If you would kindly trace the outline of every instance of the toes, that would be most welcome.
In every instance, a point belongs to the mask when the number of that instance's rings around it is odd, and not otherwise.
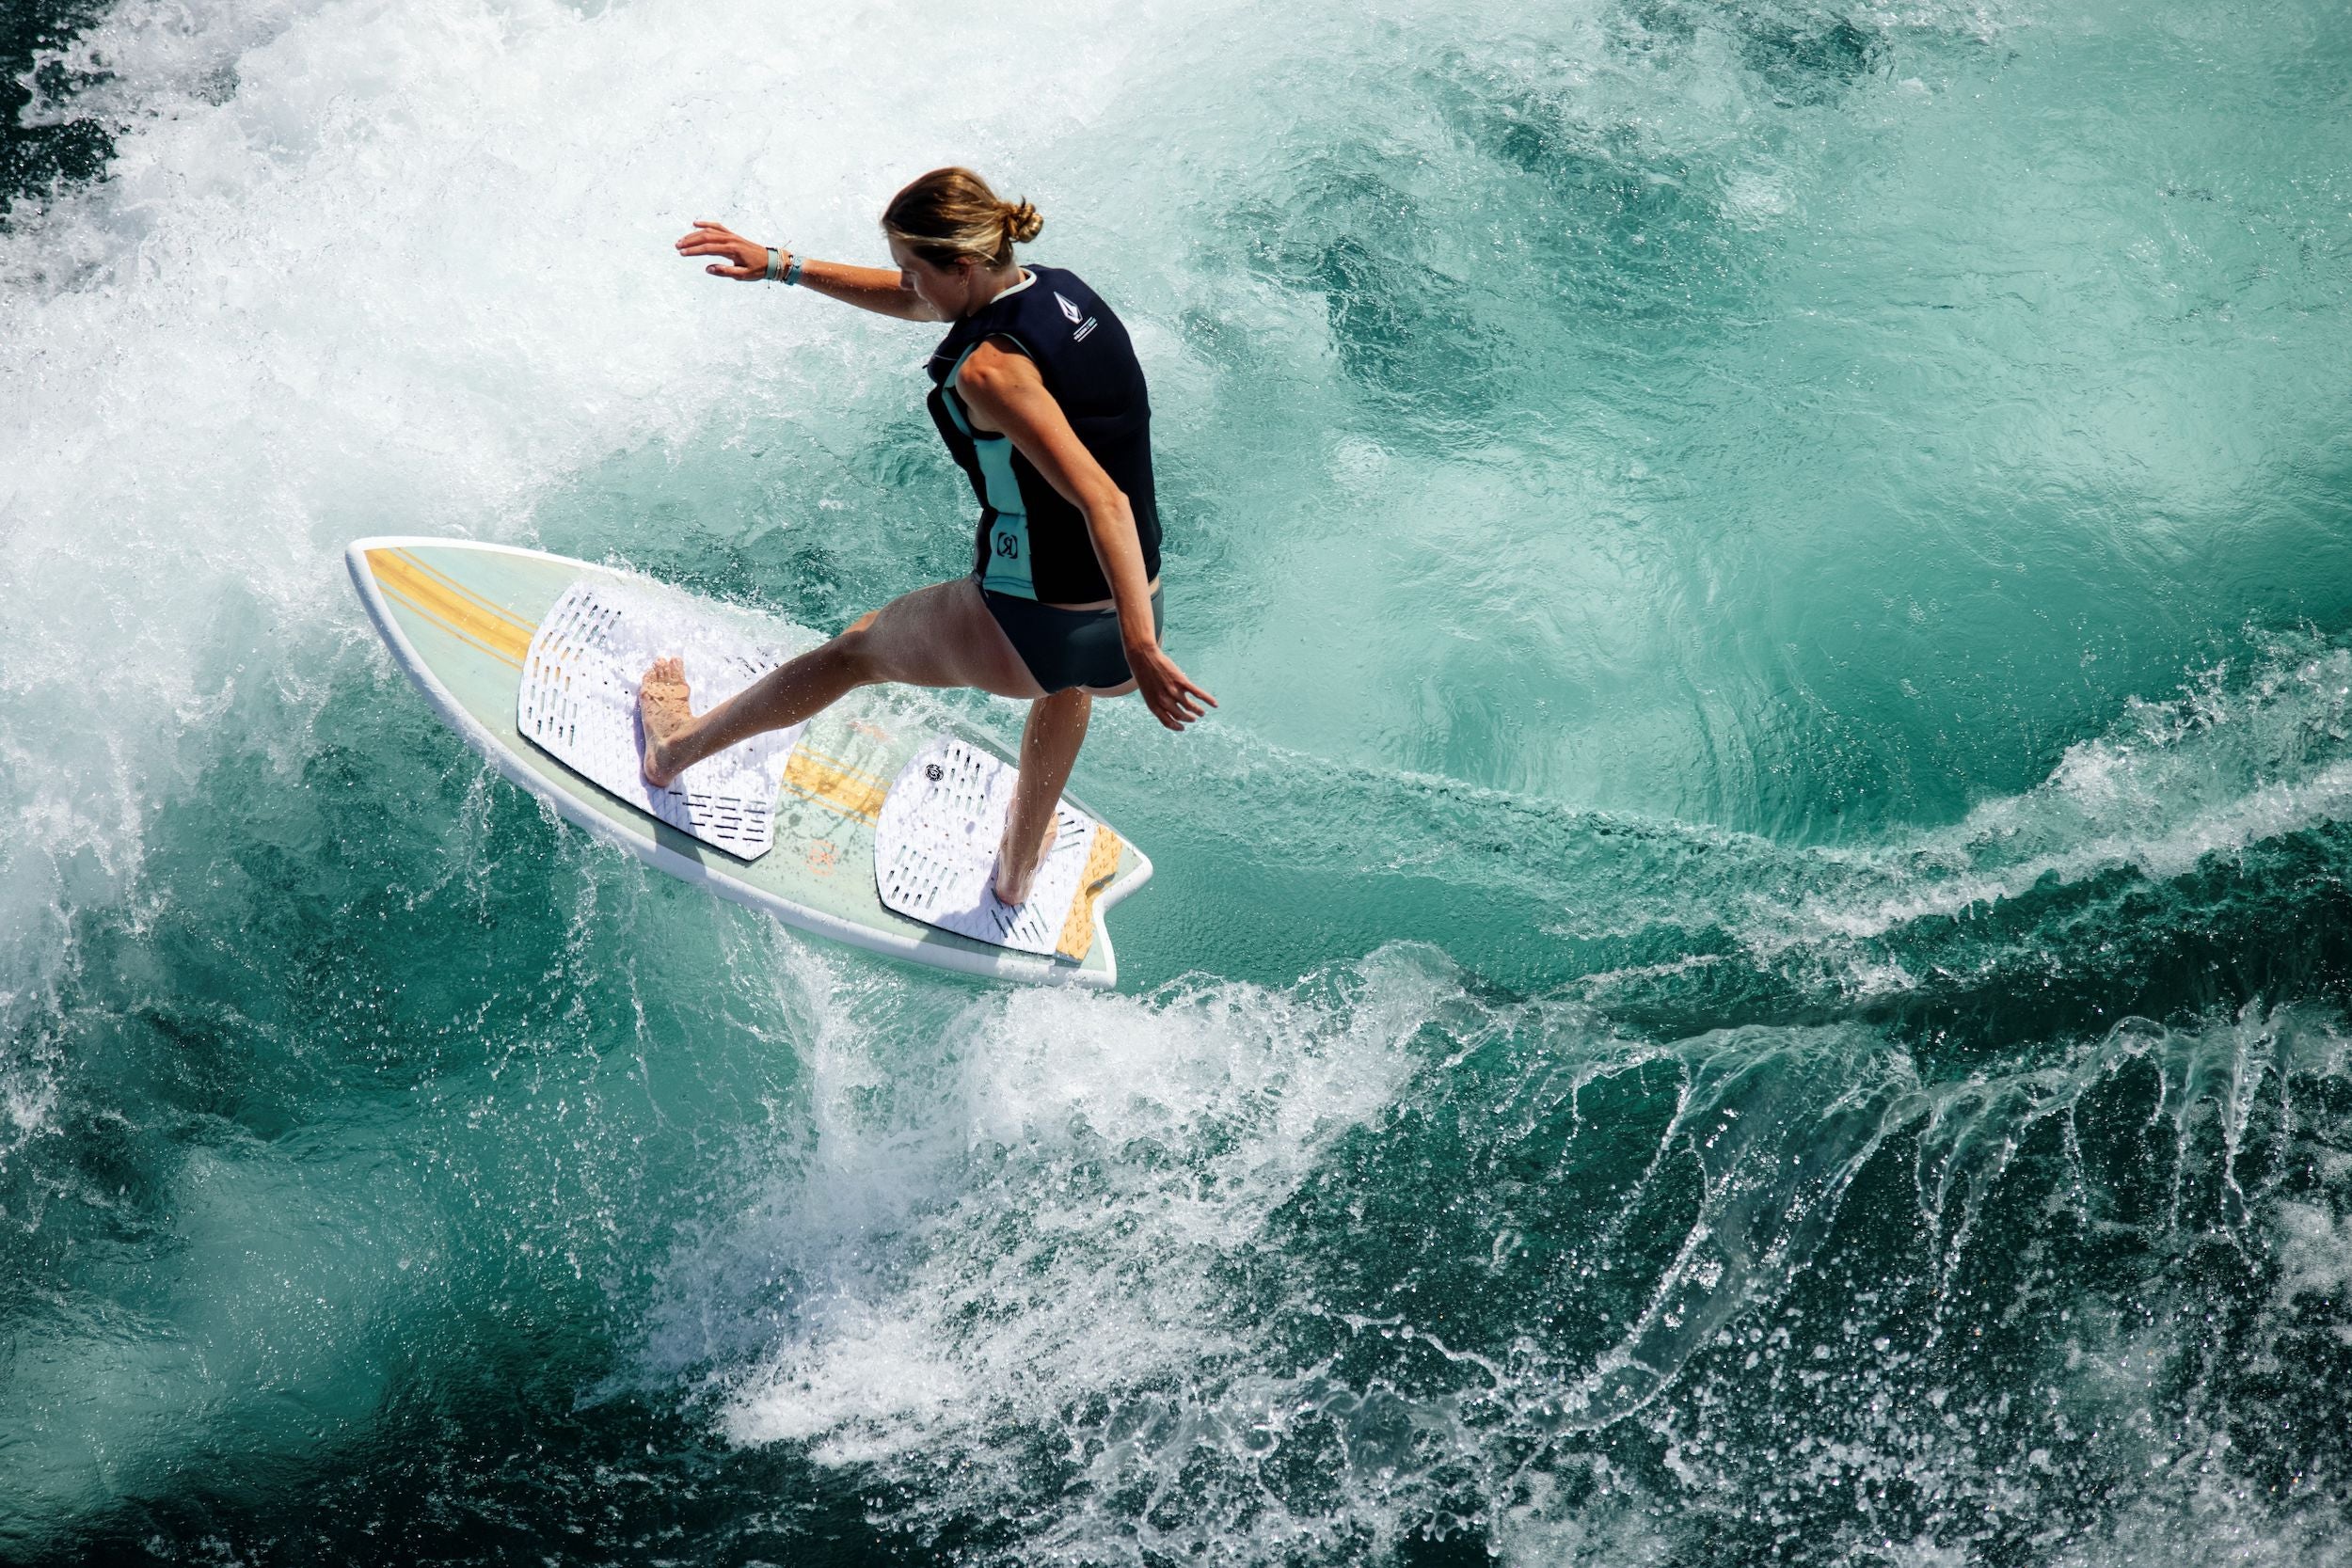
[[[652,702],[666,704],[682,700],[687,689],[681,657],[666,657],[656,660],[640,679],[640,703]]]

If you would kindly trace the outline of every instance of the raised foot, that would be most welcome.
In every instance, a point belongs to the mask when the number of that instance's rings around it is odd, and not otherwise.
[[[1032,847],[1033,852],[1025,858],[1017,855],[1012,841],[1014,813],[1009,812],[1004,835],[1000,842],[993,891],[1000,903],[1017,907],[1028,898],[1037,873],[1043,863],[1057,834],[1058,812],[1049,817],[1043,834]]]
[[[645,742],[641,769],[646,782],[657,788],[669,786],[689,763],[680,755],[679,736],[692,721],[689,689],[680,657],[659,658],[642,678],[637,701]]]

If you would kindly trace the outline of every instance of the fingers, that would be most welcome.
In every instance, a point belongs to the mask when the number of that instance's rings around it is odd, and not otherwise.
[[[1195,683],[1161,652],[1153,650],[1134,656],[1134,666],[1139,689],[1151,713],[1168,729],[1181,732],[1186,725],[1203,719],[1208,708],[1216,707],[1216,698]]]
[[[1148,709],[1164,727],[1180,732],[1184,726],[1184,721],[1165,689],[1153,685],[1145,685],[1142,691]]]
[[[721,259],[706,266],[707,274],[747,282],[766,276],[767,249],[709,220],[695,219],[693,231],[676,240],[674,248],[686,257],[715,257]]]
[[[1154,683],[1145,690],[1147,705],[1156,719],[1170,730],[1180,732],[1189,723],[1196,722],[1205,716],[1205,710],[1195,698],[1207,696],[1184,680],[1164,686]]]
[[[746,259],[746,251],[757,254],[760,261],[764,263],[766,247],[750,241],[723,225],[707,220],[694,219],[692,231],[675,242],[675,249],[686,256],[723,254],[734,257],[742,266],[755,264]]]
[[[1181,719],[1184,723],[1195,722],[1204,717],[1207,710],[1217,705],[1215,698],[1174,666],[1171,660],[1168,665],[1165,676],[1166,685],[1155,691],[1160,700],[1153,705],[1156,712],[1162,708]],[[1183,728],[1182,723],[1170,723],[1170,728]],[[1168,722],[1168,717],[1163,713],[1163,722]]]

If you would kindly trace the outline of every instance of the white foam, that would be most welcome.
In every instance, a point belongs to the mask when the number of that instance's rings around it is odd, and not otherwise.
[[[872,322],[786,291],[714,281],[669,248],[693,217],[716,217],[836,257],[879,258],[878,209],[912,171],[963,158],[1057,211],[1032,156],[1041,130],[1077,124],[1120,90],[1120,51],[1075,6],[1030,5],[1015,22],[1062,39],[1041,55],[998,48],[1005,17],[942,3],[900,8],[875,49],[876,18],[850,12],[650,0],[588,11],[551,0],[128,0],[73,47],[112,79],[70,107],[114,121],[109,177],[0,231],[0,1163],[65,1157],[65,1138],[42,1139],[72,1078],[55,1027],[84,919],[136,927],[153,824],[174,802],[247,773],[292,791],[313,758],[350,738],[317,728],[330,702],[360,702],[404,747],[441,745],[368,633],[338,562],[352,537],[394,531],[529,539],[538,507],[612,455],[692,438],[773,440],[776,473],[836,428],[866,433],[906,414],[934,327]],[[91,1427],[119,1475],[139,1475],[202,1433],[129,1416]],[[672,510],[643,517],[629,547],[664,548],[670,531],[732,521]],[[59,1519],[104,1493],[87,1464],[49,1501]],[[236,1300],[254,1281],[227,1267],[190,1287],[199,1299]],[[105,1330],[56,1351],[58,1376],[107,1352]]]
[[[825,254],[872,255],[875,201],[910,169],[964,157],[1041,198],[1062,237],[1087,222],[1055,202],[1051,181],[1136,182],[1135,144],[1097,138],[1066,166],[1040,150],[1137,85],[1119,60],[1152,18],[1105,30],[1086,8],[915,6],[892,14],[889,50],[850,11],[655,0],[589,13],[551,3],[135,6],[97,35],[126,117],[113,180],[0,238],[0,723],[7,831],[0,841],[0,1008],[38,1008],[70,953],[71,912],[119,906],[137,879],[150,818],[222,757],[250,753],[290,773],[320,750],[311,719],[373,656],[339,576],[342,543],[371,531],[524,532],[540,500],[606,456],[691,432],[812,436],[906,408],[906,377],[927,339],[769,290],[712,284],[665,252],[689,216],[754,217]],[[937,1508],[1034,1506],[985,1420],[1054,1415],[1112,1388],[1161,1386],[1124,1456],[1176,1481],[1192,1443],[1226,1455],[1282,1435],[1299,1394],[1375,1428],[1402,1403],[1256,1373],[1269,1330],[1237,1308],[1216,1265],[1249,1258],[1320,1164],[1395,1102],[1426,1025],[1474,1036],[1460,983],[1397,954],[1294,989],[1202,982],[1153,999],[990,995],[936,1017],[965,992],[882,976],[819,1006],[805,1140],[786,1132],[770,1205],[679,1260],[650,1364],[718,1370],[728,1431],[938,1483]],[[2121,760],[2102,753],[2030,800],[2024,823],[1987,808],[1988,847],[1934,837],[1864,864],[1819,911],[1824,931],[1883,929],[1925,880],[1973,869],[2010,888],[2039,855],[2042,812],[2108,789]],[[1612,1499],[1546,1503],[1540,1472],[1500,1499],[1494,1540],[1524,1561],[1639,1554],[1643,1521],[1610,1539]],[[2321,770],[2301,767],[2192,804],[2194,768],[2153,825],[2102,818],[2111,864],[2155,842],[2159,865],[2198,844],[2201,821],[2257,833],[2274,784],[2302,791]],[[1319,350],[1323,309],[1261,280],[1186,272],[1183,203],[1153,237],[1182,309],[1250,305]],[[1459,853],[1459,836],[1363,828],[1315,801],[1325,833],[1366,832],[1375,867]],[[1082,1497],[1030,1519],[1045,1553],[1121,1555]],[[1343,1506],[1353,1522],[1396,1517],[1416,1478],[1370,1463]],[[329,1323],[296,1369],[307,1387],[369,1353],[349,1322]],[[121,1474],[130,1454],[203,1438],[162,1420],[100,1432]],[[1441,1398],[1408,1413],[1438,1463],[1474,1442]],[[190,1274],[190,1298],[220,1302],[244,1278],[235,1247]],[[10,1057],[10,1116],[37,1126],[50,1081]],[[1286,1521],[1272,1512],[1207,1546],[1262,1560]],[[1302,398],[1333,378],[1311,351],[1265,379]],[[1241,153],[1215,170],[1267,156],[1257,121],[1204,128]],[[1702,1247],[1676,1277],[1700,1295],[1724,1284]],[[1374,734],[1397,721],[1378,681],[1360,682]],[[1008,27],[1054,39],[1051,50],[1002,51]],[[1520,500],[1505,474],[1454,493]],[[1277,784],[1332,778],[1312,756]],[[1448,821],[1526,803],[1483,797]],[[59,722],[103,691],[99,723]],[[2307,798],[2269,820],[2309,821]],[[927,1451],[970,1465],[928,1471]]]
[[[718,217],[838,257],[878,256],[878,207],[910,171],[965,157],[1052,207],[1052,191],[1016,153],[1118,94],[1122,50],[1073,7],[1031,5],[1018,24],[1062,40],[1038,58],[996,47],[1003,20],[943,3],[898,12],[878,52],[870,18],[846,12],[650,0],[589,12],[551,0],[236,0],[192,8],[166,0],[129,0],[71,48],[111,80],[56,114],[99,112],[115,123],[108,180],[12,216],[0,262],[0,1037],[17,1039],[72,951],[57,938],[68,911],[114,907],[137,879],[151,817],[221,755],[254,749],[289,770],[312,752],[311,716],[375,662],[335,562],[350,538],[387,531],[526,537],[534,505],[612,453],[708,432],[874,426],[903,411],[930,329],[870,321],[781,290],[717,282],[670,250],[692,217]],[[37,1119],[47,1075],[11,1043],[1,1065],[9,1103]],[[104,694],[98,723],[65,723],[95,692]]]
[[[2206,672],[2190,691],[2172,701],[2135,703],[2114,733],[2070,746],[2041,786],[1986,801],[1957,825],[1903,835],[1885,845],[1804,853],[1806,889],[1796,897],[1757,896],[1735,926],[1748,949],[1768,960],[1797,947],[1838,949],[1870,942],[1916,920],[1949,919],[2026,895],[2046,880],[2069,885],[2123,869],[2155,881],[2183,877],[2212,857],[2238,855],[2257,845],[2352,816],[2352,759],[2336,755],[2352,721],[2352,650],[2305,650],[2281,639],[2265,667],[2233,682],[2226,666]],[[1914,982],[1887,959],[1862,956],[1850,974],[1858,993],[1907,989]]]
[[[1257,1272],[1284,1247],[1284,1206],[1401,1100],[1450,1116],[1445,1073],[1414,1041],[1433,1022],[1467,1054],[1517,1029],[1579,1045],[1567,1061],[1532,1060],[1535,1099],[1555,1108],[1582,1072],[1623,1069],[1646,1053],[1590,1034],[1571,1010],[1480,1008],[1445,964],[1399,947],[1288,991],[1209,982],[1150,1000],[1023,992],[968,1007],[929,1059],[897,1045],[876,1061],[873,1030],[849,1030],[817,1053],[816,1136],[754,1215],[680,1256],[646,1370],[668,1377],[713,1353],[708,1324],[765,1321],[765,1349],[730,1342],[723,1428],[738,1442],[796,1442],[825,1465],[872,1466],[913,1482],[901,1523],[1023,1512],[1022,1560],[1095,1561],[1206,1554],[1246,1559],[1406,1528],[1431,1504],[1430,1478],[1454,1461],[1476,1471],[1493,1459],[1485,1421],[1503,1418],[1527,1433],[1617,1418],[1651,1397],[1741,1307],[1803,1267],[1877,1127],[1862,1070],[1895,1083],[1877,1041],[1790,1035],[1788,1092],[1758,1099],[1754,1071],[1774,1072],[1769,1052],[1721,1073],[1693,1053],[1686,1105],[1661,1143],[1678,1149],[1705,1138],[1712,1202],[1621,1346],[1582,1383],[1534,1349],[1459,1345],[1401,1298],[1395,1317],[1337,1316],[1342,1337],[1417,1346],[1460,1368],[1461,1391],[1407,1398],[1286,1353],[1288,1337],[1327,1318],[1327,1275]],[[1344,1481],[1327,1510],[1184,1496],[1155,1524],[1125,1501],[1139,1488],[1174,1488],[1199,1450],[1228,1454],[1242,1475],[1326,1421],[1347,1433]],[[1568,1516],[1527,1506],[1496,1522],[1496,1541],[1534,1549],[1581,1529],[1640,1534],[1607,1508]],[[1025,1457],[1033,1443],[1084,1457],[1054,1507],[1036,1511]],[[1821,1164],[1799,1178],[1782,1150],[1803,1132]]]
[[[1404,950],[1369,962],[1344,999],[1212,983],[1160,999],[1005,992],[965,1007],[927,1048],[865,1012],[811,1049],[814,1141],[793,1156],[769,1200],[739,1225],[682,1255],[672,1269],[672,1314],[655,1330],[648,1370],[656,1375],[746,1347],[711,1344],[708,1324],[764,1321],[770,1338],[737,1378],[723,1424],[737,1441],[806,1441],[825,1464],[901,1463],[944,1441],[991,1466],[986,1423],[1008,1415],[1049,1423],[1100,1380],[1187,1379],[1248,1345],[1257,1330],[1221,1301],[1217,1261],[1246,1248],[1332,1145],[1390,1103],[1417,1059],[1407,1042],[1460,989],[1442,966]],[[793,1282],[781,1300],[770,1283],[779,1269]]]

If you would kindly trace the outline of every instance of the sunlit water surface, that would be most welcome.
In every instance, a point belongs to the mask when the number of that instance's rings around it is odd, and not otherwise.
[[[34,185],[110,146],[103,180],[19,191],[0,252],[0,1550],[23,1560],[1730,1564],[2327,1563],[2352,1560],[2352,26],[2331,3],[1719,4],[782,8],[723,0],[129,0],[48,58],[14,165]],[[1101,712],[1076,783],[1161,868],[1118,917],[1121,994],[1016,992],[898,967],[799,937],[589,844],[485,771],[392,671],[342,580],[341,546],[371,531],[457,532],[615,561],[823,629],[961,563],[970,508],[918,405],[928,332],[703,277],[666,245],[696,215],[838,257],[876,258],[875,211],[909,173],[970,161],[1047,215],[1036,259],[1078,268],[1122,310],[1153,380],[1174,652],[1224,706],[1181,739],[1126,703]],[[1009,739],[1010,705],[958,696],[946,705]]]

